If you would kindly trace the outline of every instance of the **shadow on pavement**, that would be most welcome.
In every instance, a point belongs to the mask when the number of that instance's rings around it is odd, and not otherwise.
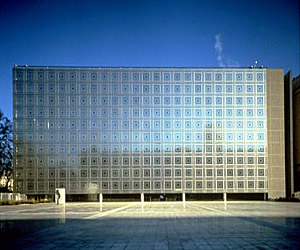
[[[146,249],[179,249],[226,248],[251,248],[300,249],[300,218],[290,217],[186,217],[177,216],[173,218],[167,217],[157,217],[145,218],[137,217],[127,218],[116,216],[112,217],[104,217],[100,219],[85,220],[83,219],[66,219],[63,223],[58,219],[14,220],[0,220],[1,230],[0,240],[2,249],[39,248],[79,248],[89,247],[98,248],[131,249],[135,248]]]

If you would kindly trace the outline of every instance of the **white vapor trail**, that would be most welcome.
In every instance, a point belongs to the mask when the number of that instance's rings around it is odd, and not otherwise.
[[[215,35],[215,41],[214,48],[216,52],[217,56],[217,60],[219,65],[219,67],[238,67],[240,66],[238,62],[234,60],[229,57],[228,58],[226,57],[225,56],[223,52],[223,47],[222,45],[221,34],[219,33]]]
[[[217,54],[217,60],[220,67],[225,67],[224,63],[223,62],[223,55],[222,51],[223,51],[221,38],[221,34],[220,33],[215,35],[215,43],[214,47]]]

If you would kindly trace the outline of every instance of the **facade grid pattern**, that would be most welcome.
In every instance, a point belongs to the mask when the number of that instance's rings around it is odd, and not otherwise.
[[[56,187],[66,188],[68,194],[108,193],[173,193],[180,192],[193,193],[238,192],[242,193],[267,192],[268,163],[266,97],[267,99],[266,69],[217,68],[106,68],[22,67],[13,69],[14,95],[15,159],[16,190],[20,192],[38,194],[52,193]]]

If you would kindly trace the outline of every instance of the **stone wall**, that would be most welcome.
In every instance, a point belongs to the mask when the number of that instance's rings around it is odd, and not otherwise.
[[[269,198],[274,199],[281,197],[285,197],[286,193],[285,180],[285,164],[284,121],[284,74],[282,70],[267,70],[267,104],[268,136],[268,194]]]

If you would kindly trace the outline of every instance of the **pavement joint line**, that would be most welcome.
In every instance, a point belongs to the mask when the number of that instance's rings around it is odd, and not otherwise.
[[[130,204],[126,206],[110,210],[105,212],[101,212],[91,216],[86,217],[83,219],[93,219],[103,217],[109,214],[115,213],[126,209],[128,208],[136,205],[136,203],[132,204]]]
[[[204,206],[200,206],[203,208],[207,210],[213,211],[219,213],[225,214],[228,215],[232,215],[228,212],[227,212],[217,209]]]
[[[21,213],[29,211],[32,211],[32,208],[29,209],[17,210],[3,212],[1,212],[1,215],[8,214],[12,214]],[[52,209],[52,207],[47,207],[49,208],[40,208],[43,209]]]
[[[95,214],[95,212],[66,212],[64,213],[60,212],[36,212],[32,213],[25,213],[21,215],[35,215],[33,214],[40,215],[57,215],[55,214],[60,215],[64,214],[67,215],[74,215],[89,214]]]

